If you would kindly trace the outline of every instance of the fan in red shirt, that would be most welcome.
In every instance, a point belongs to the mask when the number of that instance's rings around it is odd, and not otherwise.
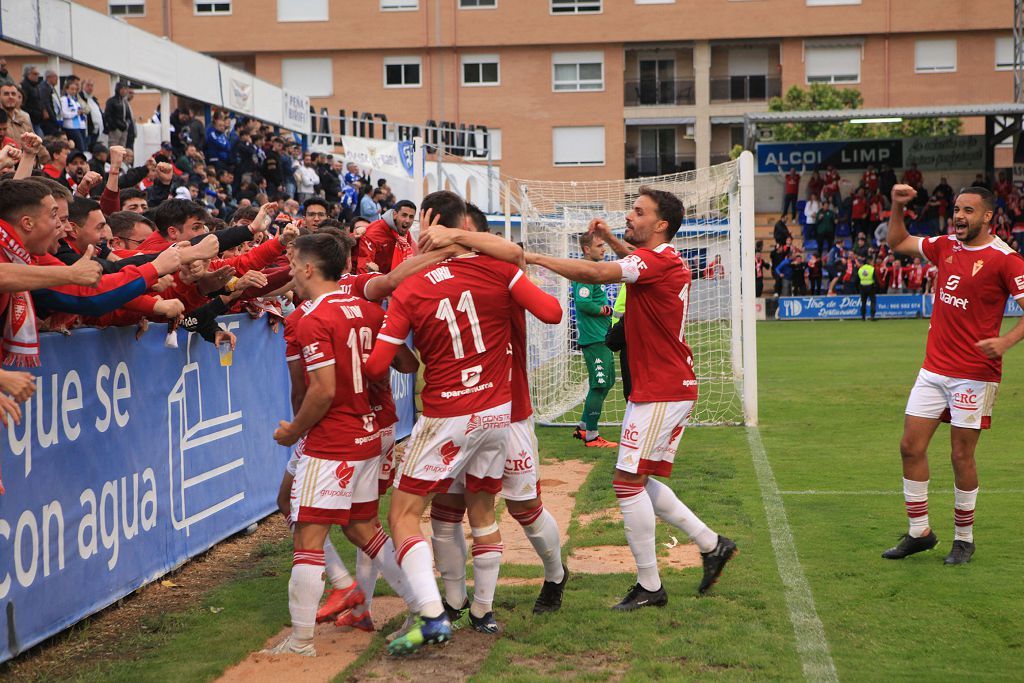
[[[867,187],[869,196],[878,190],[879,178],[877,171],[873,165],[869,165],[862,176],[862,182]]]
[[[492,634],[498,631],[491,607],[503,549],[494,516],[494,496],[501,488],[511,401],[510,374],[511,368],[509,323],[513,300],[547,322],[560,321],[562,312],[556,300],[542,293],[516,266],[470,252],[447,260],[404,281],[393,294],[384,328],[365,368],[370,379],[382,379],[395,352],[411,330],[424,363],[423,413],[414,427],[393,493],[389,521],[399,547],[398,558],[420,606],[422,620],[388,646],[392,655],[417,651],[423,644],[445,642],[450,636],[452,628],[434,579],[431,548],[420,534],[419,520],[431,492],[445,492],[455,479],[464,480],[470,525],[474,528],[473,560],[475,587],[470,616],[474,629]],[[466,210],[464,201],[452,192],[442,191],[427,195],[421,207],[449,226],[463,226]]]
[[[403,261],[416,253],[415,245],[408,234],[415,219],[416,206],[412,201],[402,200],[395,204],[395,208],[387,212],[379,219],[369,224],[358,242],[357,273],[373,272],[388,273]]]
[[[923,181],[923,176],[916,162],[911,164],[910,167],[904,171],[902,178],[903,183],[916,189]]]
[[[944,563],[954,565],[969,562],[974,552],[973,520],[978,488],[975,453],[981,430],[990,427],[991,413],[1001,377],[1001,357],[1024,337],[1024,320],[1019,321],[1007,334],[999,335],[1007,298],[1024,299],[1024,259],[990,232],[996,199],[988,189],[968,186],[955,198],[953,218],[956,234],[925,238],[908,235],[903,219],[904,207],[916,198],[916,189],[898,184],[892,191],[893,208],[888,237],[896,253],[925,257],[936,267],[935,298],[923,365],[908,399],[901,447],[904,495],[910,530],[897,545],[882,553],[885,559],[900,559],[934,547],[939,541],[929,525],[927,500],[929,473],[927,447],[940,422],[950,422],[954,481],[954,541]]]
[[[737,552],[734,542],[714,532],[677,498],[672,489],[649,476],[670,476],[676,451],[699,391],[691,351],[684,338],[692,274],[670,242],[682,225],[684,213],[682,202],[672,193],[641,187],[626,221],[625,240],[636,249],[630,252],[627,246],[611,242],[612,247],[623,259],[612,262],[595,262],[527,254],[527,259],[576,282],[599,284],[624,282],[627,290],[624,320],[627,358],[633,385],[627,403],[613,485],[623,515],[625,532],[638,569],[638,582],[615,609],[632,610],[647,606],[664,606],[668,599],[658,574],[654,535],[655,522],[658,517],[684,531],[702,550],[704,573],[698,592],[704,593],[715,583],[728,560]],[[593,220],[590,229],[600,231],[603,237],[611,232],[601,219]]]
[[[295,340],[301,348],[308,384],[299,409],[290,423],[282,420],[273,437],[279,444],[289,447],[305,436],[296,468],[290,513],[295,526],[293,567],[289,591],[289,609],[294,631],[270,652],[315,655],[312,640],[318,604],[324,588],[324,544],[331,524],[339,524],[350,541],[378,562],[383,575],[394,586],[401,586],[402,577],[394,558],[394,546],[377,522],[378,486],[381,454],[380,429],[373,406],[368,379],[363,376],[362,364],[385,318],[380,306],[338,291],[338,281],[349,264],[348,245],[332,236],[314,234],[298,238],[292,247],[291,268],[296,291],[311,302],[295,331]]]

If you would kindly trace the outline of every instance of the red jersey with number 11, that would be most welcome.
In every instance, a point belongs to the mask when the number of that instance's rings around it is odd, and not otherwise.
[[[523,274],[517,266],[473,253],[448,259],[427,270],[405,279],[393,294],[380,339],[395,344],[403,343],[409,331],[413,331],[415,347],[420,351],[424,364],[423,414],[428,417],[452,417],[468,415],[498,406],[511,400],[510,383],[510,325],[513,304],[510,289]]]
[[[378,456],[381,452],[379,427],[371,402],[368,383],[363,377],[362,366],[371,350],[384,319],[384,311],[376,304],[335,291],[318,297],[298,323],[295,337],[302,350],[303,360],[307,373],[333,366],[335,374],[335,394],[329,410],[320,421],[308,431],[304,452],[314,457],[331,460],[363,460]]]
[[[627,358],[632,381],[630,402],[668,402],[697,400],[698,388],[693,368],[692,352],[685,340],[685,320],[689,304],[691,273],[672,244],[664,243],[653,249],[640,248],[618,262],[627,288],[625,317]]]

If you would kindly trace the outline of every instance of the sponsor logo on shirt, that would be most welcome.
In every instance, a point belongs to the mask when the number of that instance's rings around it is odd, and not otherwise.
[[[323,352],[319,350],[319,346],[320,342],[314,342],[302,348],[303,356],[305,361],[309,362],[317,360],[324,356]]]
[[[979,396],[975,393],[973,389],[969,388],[962,392],[957,392],[953,393],[953,407],[958,410],[973,411],[978,409],[978,404]]]
[[[950,275],[944,287],[948,291],[954,291],[958,286],[961,279],[959,275]]]
[[[1014,279],[1015,286],[1020,290],[1024,290],[1024,276],[1016,276]]]
[[[956,308],[967,311],[968,299],[960,297],[957,297],[948,293],[949,292],[944,289],[940,290],[939,297],[940,301]]]
[[[477,365],[472,367],[461,370],[461,381],[464,387],[473,387],[477,385],[480,379],[482,371],[482,365]]]
[[[446,399],[459,397],[493,388],[493,383],[489,382],[488,383],[482,384],[468,388],[459,390],[445,391],[440,392],[440,397]]]

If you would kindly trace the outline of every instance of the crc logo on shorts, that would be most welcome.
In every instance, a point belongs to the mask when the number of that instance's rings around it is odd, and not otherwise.
[[[513,457],[506,458],[504,469],[505,475],[513,475],[525,472],[531,472],[533,469],[533,462],[532,457],[527,450],[522,450]]]
[[[971,411],[977,410],[979,397],[970,387],[966,391],[953,393],[953,407],[958,410]]]
[[[455,445],[453,441],[449,440],[440,447],[440,453],[443,464],[447,467],[451,465],[452,461],[459,452],[461,447]]]
[[[335,475],[338,479],[340,488],[345,489],[352,480],[354,473],[354,466],[350,465],[346,461],[340,462],[335,471]]]
[[[639,436],[639,432],[637,426],[631,422],[627,427],[623,429],[621,436],[621,444],[630,448],[637,448]]]

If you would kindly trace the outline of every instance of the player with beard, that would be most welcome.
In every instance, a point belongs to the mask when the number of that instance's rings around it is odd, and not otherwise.
[[[716,582],[724,567],[738,550],[731,540],[712,531],[676,495],[671,488],[649,476],[669,477],[683,431],[697,398],[697,381],[694,374],[692,353],[685,340],[685,327],[692,273],[670,242],[682,224],[684,212],[680,199],[668,192],[642,187],[626,219],[625,241],[638,248],[618,261],[595,261],[561,258],[529,253],[526,261],[542,266],[577,283],[604,284],[624,282],[627,289],[625,319],[626,348],[632,383],[623,422],[613,486],[623,516],[626,537],[638,567],[638,581],[614,609],[624,611],[667,604],[668,598],[658,573],[655,543],[655,522],[658,517],[685,532],[701,551],[704,573],[697,592],[703,594]],[[608,232],[606,227],[591,224],[594,232]]]
[[[892,210],[887,241],[897,254],[926,258],[937,269],[934,306],[928,334],[924,361],[908,400],[900,449],[902,458],[904,498],[910,528],[897,545],[883,552],[883,559],[900,559],[936,547],[938,540],[929,523],[928,506],[929,467],[926,450],[941,421],[950,423],[951,457],[954,474],[954,541],[944,563],[951,566],[969,562],[974,552],[973,519],[979,484],[974,456],[981,431],[990,427],[992,409],[1001,377],[1001,357],[1024,337],[1024,318],[1003,336],[999,334],[1007,298],[1024,299],[1024,259],[990,231],[996,198],[989,190],[979,187],[964,188],[955,199],[953,214],[955,234],[924,238],[907,234],[904,217],[905,207],[917,198],[917,190],[907,185],[895,185],[892,191]]]

